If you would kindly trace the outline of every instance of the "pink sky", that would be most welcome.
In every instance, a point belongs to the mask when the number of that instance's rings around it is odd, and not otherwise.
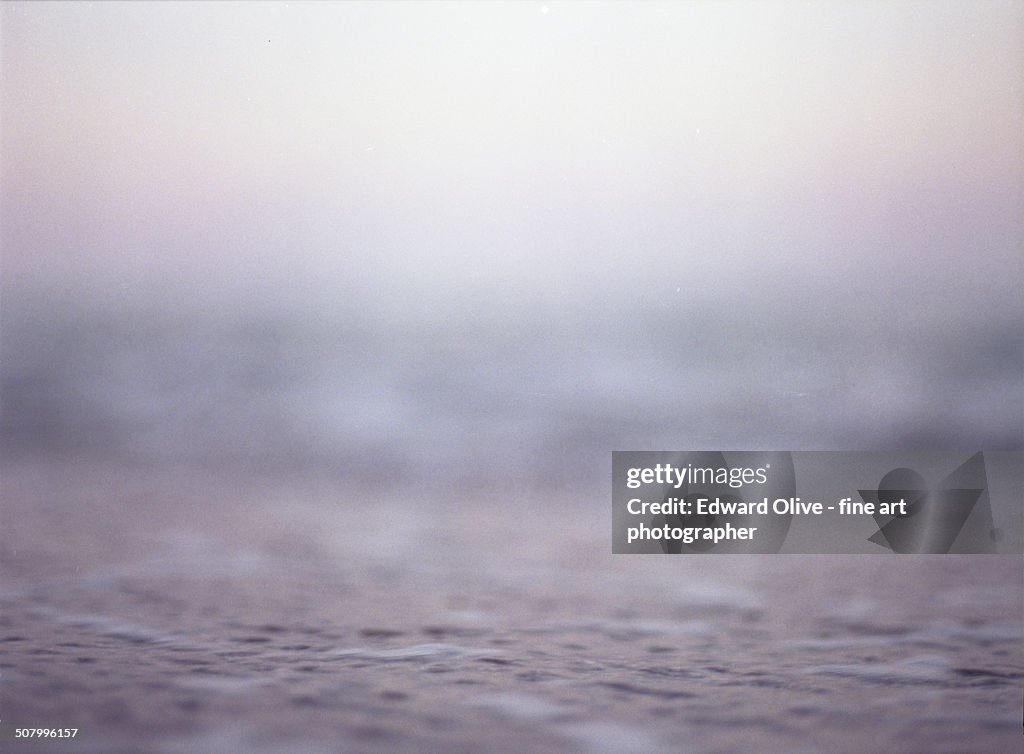
[[[341,293],[358,299],[385,290],[441,302],[467,291],[541,301],[586,298],[631,285],[650,295],[804,284],[911,287],[922,281],[956,307],[984,288],[989,307],[1019,307],[1024,175],[1024,7],[1017,3],[737,3],[644,4],[4,3],[2,7],[2,279],[8,292],[57,289],[73,297],[131,300],[171,293],[204,302],[278,299],[327,306]]]

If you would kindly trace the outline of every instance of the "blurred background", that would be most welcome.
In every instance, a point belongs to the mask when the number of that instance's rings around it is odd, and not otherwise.
[[[1021,449],[1024,417],[1021,258],[1024,235],[1024,11],[1016,2],[797,3],[5,3],[2,8],[2,299],[0,429],[6,454],[96,454],[151,462],[325,470],[368,482],[436,485],[496,479],[525,486],[573,483],[604,495],[612,449]]]
[[[1023,586],[1018,556],[808,557],[645,558],[611,555],[608,507],[612,450],[964,450],[1024,450],[1024,7],[1018,2],[384,3],[0,3],[0,742],[24,726],[82,728],[69,752],[658,751],[1004,751],[1019,745]]]

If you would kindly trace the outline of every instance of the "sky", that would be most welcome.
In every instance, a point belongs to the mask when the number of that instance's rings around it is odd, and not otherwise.
[[[4,3],[0,9],[2,40],[0,195],[3,288],[9,302],[35,296],[115,309],[156,302],[165,307],[358,309],[376,316],[419,316],[453,307],[506,313],[584,311],[603,302],[720,301],[733,307],[758,296],[834,298],[842,308],[928,317],[1023,311],[1020,290],[1024,203],[1024,6],[1015,2],[343,3]]]

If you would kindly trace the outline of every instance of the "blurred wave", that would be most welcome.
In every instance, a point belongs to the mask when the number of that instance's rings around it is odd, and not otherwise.
[[[593,308],[580,316],[390,322],[356,312],[332,317],[291,314],[199,314],[68,312],[22,306],[4,321],[0,392],[0,436],[9,452],[86,451],[165,461],[244,462],[295,467],[324,466],[352,476],[413,482],[450,479],[519,477],[551,482],[604,477],[612,449],[1020,449],[1024,360],[1020,324],[1009,317],[936,325],[895,333],[814,312],[802,317],[762,316],[749,306],[741,311],[692,306],[618,315]]]

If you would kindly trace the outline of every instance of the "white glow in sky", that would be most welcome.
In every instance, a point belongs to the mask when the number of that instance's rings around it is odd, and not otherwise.
[[[989,306],[1019,306],[1024,133],[1024,7],[1014,2],[791,3],[551,3],[5,3],[2,7],[2,196],[4,285],[10,289],[58,289],[88,298],[103,290],[126,296],[181,295],[220,302],[361,300],[384,293],[441,302],[467,293],[547,301],[591,297],[632,282],[648,295],[769,284],[915,286],[921,279],[954,305],[969,290],[987,287]]]

